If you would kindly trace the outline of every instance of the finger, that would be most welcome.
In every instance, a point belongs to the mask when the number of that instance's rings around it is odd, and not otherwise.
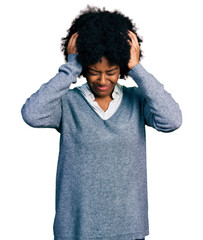
[[[69,40],[68,45],[69,48],[72,44],[73,39],[73,35],[72,35]]]
[[[73,41],[75,41],[78,37],[79,36],[77,32],[73,35]]]
[[[129,39],[127,39],[127,41],[131,46],[133,42],[133,41],[129,30],[127,30],[127,32]]]
[[[78,33],[76,31],[72,36],[73,38],[77,37]]]
[[[128,42],[130,46],[132,46],[132,42],[129,40],[126,41]]]
[[[72,40],[72,44],[76,44],[75,43],[78,37],[78,33],[76,32],[73,36]]]
[[[137,45],[139,44],[138,41],[138,39],[135,33],[131,33],[133,34],[133,38]]]
[[[128,35],[131,41],[131,43],[135,44],[133,43],[135,43],[134,40],[132,32],[129,30],[128,31]]]
[[[78,36],[78,32],[75,32],[72,36],[73,38],[77,38]]]
[[[77,34],[73,37],[72,44],[75,48],[76,47],[76,43],[78,36],[78,34]]]
[[[132,41],[135,45],[139,45],[138,40],[136,34],[129,30],[128,31],[129,35]]]
[[[69,40],[68,45],[68,47],[72,47],[74,43],[74,40],[77,35],[77,32],[73,34]]]

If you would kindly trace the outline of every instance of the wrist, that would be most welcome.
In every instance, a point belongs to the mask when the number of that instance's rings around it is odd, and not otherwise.
[[[77,55],[78,54],[73,53],[71,55],[70,53],[67,57],[67,61],[70,62],[74,61],[76,59]]]
[[[129,64],[128,67],[130,70],[134,68],[138,63],[139,65],[139,61],[132,64]]]

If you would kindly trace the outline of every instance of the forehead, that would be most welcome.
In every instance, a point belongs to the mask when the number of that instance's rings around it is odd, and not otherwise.
[[[101,59],[102,60],[94,64],[89,65],[88,67],[91,68],[98,70],[108,70],[114,67],[114,68],[116,67],[120,67],[117,65],[112,65],[106,57],[102,57]]]

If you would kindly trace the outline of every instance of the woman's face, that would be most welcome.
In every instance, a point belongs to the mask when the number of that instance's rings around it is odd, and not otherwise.
[[[103,57],[102,58],[102,62],[99,62],[88,67],[86,77],[88,84],[96,99],[99,99],[111,97],[112,99],[112,93],[117,82],[120,74],[120,66],[116,65],[111,66],[107,58]]]

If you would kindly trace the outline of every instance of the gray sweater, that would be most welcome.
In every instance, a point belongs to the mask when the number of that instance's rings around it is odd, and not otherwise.
[[[162,84],[157,81],[154,76],[147,72],[139,62],[129,73],[139,87],[123,87],[123,98],[116,112],[107,120],[102,119],[94,110],[92,106],[77,88],[69,89],[71,83],[75,83],[82,69],[76,60],[62,65],[55,77],[41,86],[39,90],[31,95],[26,101],[21,110],[24,121],[30,126],[40,128],[55,128],[60,134],[60,147],[56,178],[56,201],[54,225],[54,232],[55,240],[99,240],[131,240],[143,238],[149,234],[147,188],[146,151],[145,124],[163,132],[170,132],[179,128],[182,122],[182,116],[179,106],[165,89]]]

